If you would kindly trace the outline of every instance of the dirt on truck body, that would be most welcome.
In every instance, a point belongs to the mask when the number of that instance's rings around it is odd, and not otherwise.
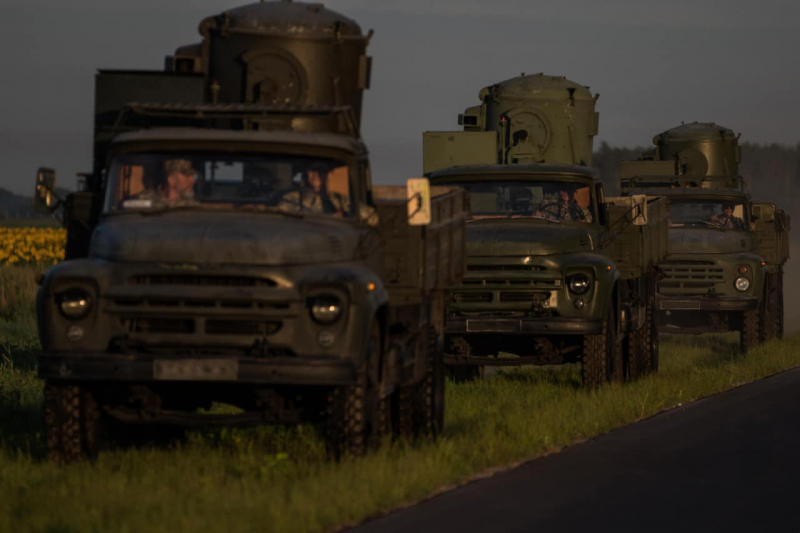
[[[486,366],[581,362],[585,387],[592,388],[610,380],[634,379],[658,367],[658,340],[655,328],[656,264],[665,257],[667,200],[658,197],[606,198],[597,172],[591,169],[592,140],[597,131],[596,97],[585,87],[560,77],[536,75],[510,79],[481,90],[482,106],[470,108],[458,119],[464,132],[426,132],[424,139],[425,172],[433,184],[461,186],[469,191],[472,216],[467,225],[467,267],[462,284],[453,290],[446,324],[447,364],[457,380],[478,376]]]
[[[662,332],[696,334],[712,332],[740,331],[741,351],[746,351],[766,340],[783,336],[783,266],[789,257],[788,236],[790,217],[773,204],[754,202],[743,178],[738,175],[740,153],[737,135],[730,129],[711,123],[690,123],[666,131],[654,137],[655,151],[643,160],[622,162],[621,178],[623,195],[654,194],[670,198],[669,259],[659,264],[660,276],[657,298],[659,320]]]
[[[362,453],[392,431],[399,435],[437,434],[443,423],[445,288],[460,281],[463,264],[464,221],[469,208],[464,190],[429,186],[426,179],[411,179],[406,187],[372,187],[367,151],[358,134],[362,92],[368,85],[367,41],[356,23],[319,6],[294,2],[264,2],[229,11],[202,23],[203,45],[183,47],[168,62],[169,72],[101,71],[96,81],[95,170],[82,190],[65,201],[70,240],[69,259],[46,272],[36,301],[42,347],[38,373],[45,379],[45,408],[50,454],[66,462],[95,453],[105,441],[144,434],[156,426],[168,427],[319,422],[331,457]],[[42,168],[36,181],[39,206],[52,208],[53,172]],[[239,414],[206,414],[214,402],[234,405]],[[315,61],[328,53],[336,62]]]

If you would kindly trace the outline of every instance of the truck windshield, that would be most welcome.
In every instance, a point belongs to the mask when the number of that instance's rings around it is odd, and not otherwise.
[[[712,199],[680,199],[670,198],[670,227],[712,227],[725,230],[747,231],[749,227],[749,222],[746,204],[741,202]]]
[[[121,212],[133,210],[158,210],[190,206],[218,209],[276,210],[301,213],[313,213],[343,217],[352,216],[350,168],[346,162],[329,158],[259,155],[248,156],[207,153],[127,153],[116,157],[109,168],[105,212]]]
[[[456,184],[469,191],[473,219],[502,218],[536,218],[557,221],[566,221],[586,223],[593,223],[594,215],[591,187],[585,184],[565,181],[529,181],[502,181],[482,182],[464,181]]]

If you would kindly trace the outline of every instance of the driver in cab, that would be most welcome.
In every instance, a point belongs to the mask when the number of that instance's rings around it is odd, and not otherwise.
[[[555,194],[546,195],[533,216],[541,217],[552,220],[585,222],[592,223],[592,216],[589,210],[580,206],[576,199],[576,191],[572,188],[562,187],[557,190]]]
[[[711,215],[711,221],[716,225],[724,229],[740,231],[744,231],[747,229],[744,219],[733,215],[735,207],[733,203],[724,203],[722,207],[722,213],[718,215]]]
[[[169,159],[164,162],[164,173],[148,181],[145,177],[146,188],[136,196],[133,201],[129,200],[124,203],[125,207],[162,207],[195,204],[195,193],[194,189],[197,173],[188,159]]]
[[[299,188],[284,195],[278,208],[287,211],[307,211],[318,213],[329,214],[340,218],[350,213],[350,202],[348,196],[329,190],[328,186],[331,176],[337,169],[322,163],[315,163],[308,168],[303,177]]]

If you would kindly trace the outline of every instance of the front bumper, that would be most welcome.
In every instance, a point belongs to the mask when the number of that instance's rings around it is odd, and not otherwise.
[[[699,297],[670,297],[658,296],[657,301],[658,309],[662,311],[742,311],[756,309],[760,303],[758,297],[725,297],[719,296],[709,297],[705,296]]]
[[[479,317],[475,318],[453,317],[447,319],[445,332],[448,334],[459,335],[497,333],[527,335],[579,335],[600,334],[602,330],[602,321],[578,318],[562,318],[558,317],[532,318]]]
[[[238,357],[212,358],[100,354],[59,354],[43,354],[39,359],[38,372],[40,378],[53,380],[76,381],[135,382],[159,382],[236,383],[256,385],[297,385],[342,386],[351,385],[356,382],[356,368],[350,360],[323,358],[284,357],[266,358]]]

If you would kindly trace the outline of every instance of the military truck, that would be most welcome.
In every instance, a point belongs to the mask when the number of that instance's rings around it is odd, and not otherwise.
[[[163,71],[100,71],[96,80],[94,168],[81,191],[64,200],[69,236],[68,260],[47,271],[36,298],[42,351],[38,373],[45,381],[45,414],[50,455],[65,462],[94,454],[106,439],[168,434],[151,428],[275,423],[320,422],[331,457],[363,453],[391,430],[404,435],[435,434],[443,427],[443,336],[446,287],[459,281],[463,267],[464,222],[468,206],[465,192],[412,178],[406,187],[372,186],[367,151],[359,132],[362,91],[368,87],[370,59],[365,55],[368,39],[356,22],[316,4],[283,1],[258,3],[231,10],[201,22],[202,44],[180,48]],[[54,171],[40,169],[35,196],[41,209],[60,203],[53,195]],[[208,414],[215,402],[239,407],[237,414]]]
[[[621,188],[624,195],[649,194],[661,195],[670,198],[669,259],[659,264],[661,275],[657,294],[658,314],[662,332],[696,334],[711,332],[740,331],[741,351],[747,351],[763,341],[783,336],[783,266],[789,257],[788,236],[790,217],[772,203],[753,202],[746,183],[737,171],[741,156],[737,136],[731,129],[712,123],[693,122],[670,129],[654,137],[655,150],[640,161],[623,161],[621,169]]]
[[[654,320],[656,264],[665,258],[667,200],[642,195],[631,198],[605,198],[602,181],[592,167],[592,143],[598,127],[597,99],[588,88],[561,77],[540,74],[513,78],[480,90],[481,105],[467,109],[458,119],[465,131],[424,133],[424,173],[434,185],[460,186],[469,191],[472,215],[467,225],[467,267],[462,284],[453,290],[446,325],[446,364],[457,380],[480,376],[485,366],[581,362],[583,385],[592,389],[610,380],[634,379],[658,368],[658,339]]]

